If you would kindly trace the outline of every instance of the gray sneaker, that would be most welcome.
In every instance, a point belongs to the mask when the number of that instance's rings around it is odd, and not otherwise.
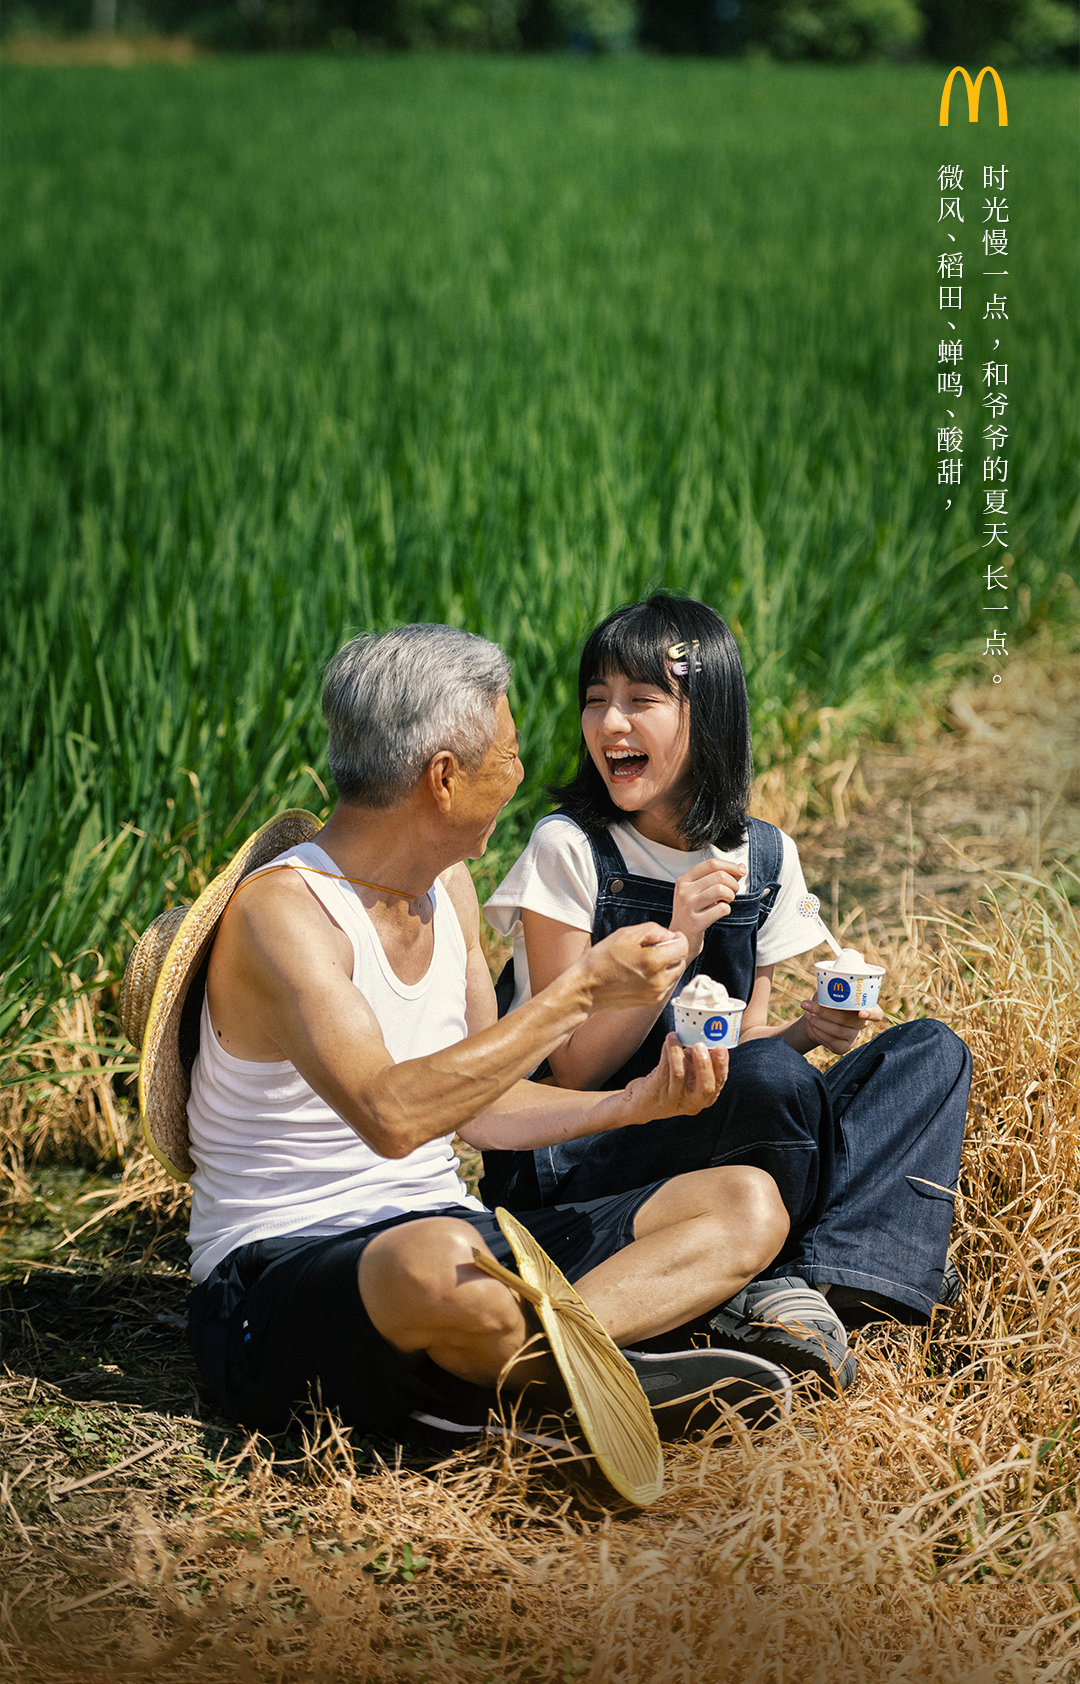
[[[963,1288],[962,1278],[952,1258],[948,1257],[945,1263],[938,1298],[938,1308],[951,1309],[957,1304],[962,1294]]]
[[[797,1378],[815,1376],[829,1387],[844,1391],[854,1382],[857,1370],[855,1355],[848,1349],[846,1327],[824,1296],[799,1277],[753,1281],[718,1310],[707,1324],[715,1344],[755,1354],[780,1365]]]

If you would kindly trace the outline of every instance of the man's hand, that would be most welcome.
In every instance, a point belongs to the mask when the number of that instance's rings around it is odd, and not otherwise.
[[[666,1037],[658,1066],[647,1076],[633,1079],[622,1092],[612,1094],[597,1107],[596,1114],[605,1113],[600,1127],[633,1125],[677,1115],[695,1115],[715,1102],[726,1081],[728,1073],[728,1053],[726,1049],[713,1048],[700,1044],[684,1047],[672,1032]]]
[[[801,1002],[805,1028],[813,1046],[824,1046],[833,1052],[842,1055],[849,1051],[869,1024],[884,1021],[884,1013],[879,1007],[863,1008],[857,1012],[822,1006],[815,1000]]]
[[[600,1094],[569,1091],[531,1082],[519,1082],[501,1101],[460,1130],[463,1139],[482,1150],[538,1147],[678,1115],[694,1116],[715,1102],[728,1076],[728,1051],[699,1044],[684,1048],[673,1033],[666,1037],[658,1064],[649,1075],[634,1079],[622,1090]]]
[[[692,867],[678,878],[675,885],[671,930],[685,935],[689,945],[689,957],[694,958],[701,952],[705,932],[720,919],[728,915],[731,902],[739,891],[746,867],[725,861],[705,860]]]
[[[645,923],[618,930],[587,950],[577,962],[593,992],[593,1010],[663,1005],[685,969],[688,954],[686,938],[654,923]]]

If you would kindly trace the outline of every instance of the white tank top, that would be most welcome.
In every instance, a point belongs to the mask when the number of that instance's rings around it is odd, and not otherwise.
[[[251,1062],[234,1057],[219,1044],[204,997],[199,1050],[193,1069],[188,1114],[194,1173],[189,1237],[192,1279],[198,1284],[233,1249],[252,1240],[293,1233],[329,1234],[362,1227],[405,1212],[420,1213],[453,1204],[483,1209],[462,1184],[450,1135],[431,1140],[401,1160],[379,1157],[308,1084],[290,1062]],[[357,891],[350,883],[314,872],[338,872],[333,860],[315,842],[307,842],[281,855],[264,869],[285,864],[315,868],[304,872],[304,880],[351,940],[354,957],[352,977],[377,1018],[390,1056],[398,1063],[431,1054],[466,1037],[466,947],[450,896],[440,882],[433,886],[434,944],[430,966],[421,981],[406,985],[393,971]]]

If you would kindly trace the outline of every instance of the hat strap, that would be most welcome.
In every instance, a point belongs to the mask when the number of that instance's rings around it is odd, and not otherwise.
[[[355,879],[342,874],[300,864],[284,864],[270,866],[260,871],[253,872],[238,885],[238,889],[258,877],[268,875],[275,871],[286,870],[297,870],[343,881],[408,900],[418,900],[429,891],[416,892],[402,891],[386,886],[364,880]]]

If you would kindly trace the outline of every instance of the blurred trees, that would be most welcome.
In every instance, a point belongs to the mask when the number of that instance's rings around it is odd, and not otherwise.
[[[921,39],[924,24],[916,0],[759,0],[753,9],[757,15],[757,39],[780,59],[809,58],[844,62],[876,57],[900,58],[909,56]]]
[[[841,61],[884,56],[907,57],[919,44],[924,25],[917,0],[642,0],[640,36],[642,44],[666,51],[731,54],[753,46],[781,59],[810,58]]]
[[[1078,21],[1078,7],[1058,0],[919,0],[926,26],[924,45],[928,56],[952,64],[964,61],[964,55],[980,58],[980,64],[992,61],[998,69],[1012,64],[1060,62],[1067,58],[1075,64]]]
[[[636,43],[648,50],[672,53],[730,55],[752,50],[782,59],[812,59],[837,62],[920,56],[947,63],[1044,64],[1077,61],[1078,0],[8,0],[3,19],[4,33],[30,28],[64,31],[110,26],[189,34],[211,46],[227,49],[389,49],[460,48],[604,51]]]

